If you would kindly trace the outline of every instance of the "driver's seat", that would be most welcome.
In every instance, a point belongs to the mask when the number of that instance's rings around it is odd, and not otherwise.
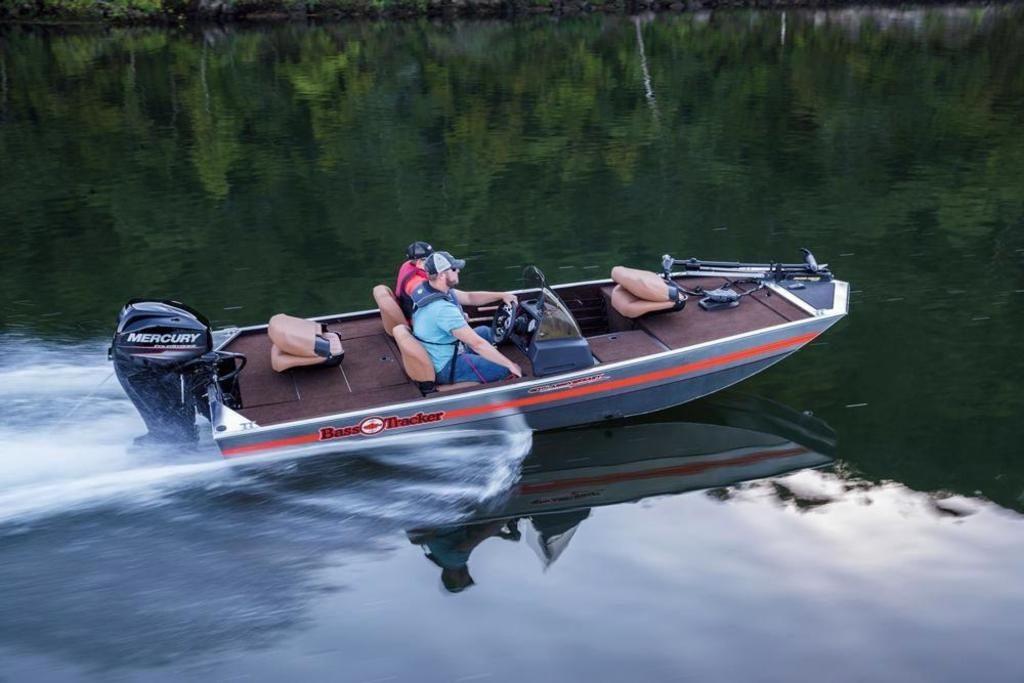
[[[425,395],[435,392],[445,392],[478,385],[478,382],[459,382],[452,384],[437,384],[435,371],[430,358],[423,346],[415,337],[407,325],[398,323],[391,331],[400,353],[406,374],[416,383],[421,392]]]
[[[394,293],[388,286],[382,284],[374,287],[372,293],[381,315],[382,325],[386,334],[393,337],[393,329],[397,325],[406,323],[406,318],[402,311],[400,306]]]

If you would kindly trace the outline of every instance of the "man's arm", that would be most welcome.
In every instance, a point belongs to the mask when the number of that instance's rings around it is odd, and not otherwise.
[[[513,294],[506,292],[476,291],[472,292],[468,292],[460,290],[455,290],[457,298],[460,304],[472,306],[482,306],[496,302],[501,301],[515,305],[517,301],[517,297]]]
[[[522,377],[522,371],[520,366],[507,358],[490,344],[476,333],[469,325],[452,330],[452,334],[481,357],[504,367],[517,377]]]

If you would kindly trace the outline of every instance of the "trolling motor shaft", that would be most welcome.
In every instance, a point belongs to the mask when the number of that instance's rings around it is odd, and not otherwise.
[[[803,248],[804,263],[746,263],[734,261],[707,261],[694,258],[684,259],[677,259],[668,254],[662,255],[662,275],[669,280],[673,270],[679,267],[688,272],[722,272],[758,278],[781,280],[800,275],[813,275],[830,281],[833,276],[826,263],[819,265],[810,249]]]

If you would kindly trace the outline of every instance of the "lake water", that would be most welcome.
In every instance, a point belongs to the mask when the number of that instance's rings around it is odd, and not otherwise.
[[[1024,8],[1012,6],[715,13],[506,22],[428,22],[139,29],[0,27],[0,680],[496,680],[1016,681],[1024,679],[1020,616],[1024,611],[1024,355]],[[851,314],[817,342],[727,394],[643,419],[571,432],[452,435],[434,449],[406,441],[353,457],[231,465],[210,450],[134,454],[127,447],[143,426],[111,375],[104,352],[120,305],[134,296],[179,297],[224,326],[261,322],[280,310],[307,316],[371,307],[370,288],[392,278],[406,243],[423,238],[470,260],[462,280],[473,289],[515,288],[520,267],[535,262],[556,282],[603,277],[615,263],[657,269],[661,253],[715,259],[794,260],[805,245],[853,287]]]

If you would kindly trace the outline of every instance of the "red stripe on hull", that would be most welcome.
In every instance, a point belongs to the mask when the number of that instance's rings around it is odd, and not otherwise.
[[[711,368],[804,343],[816,337],[816,332],[795,337],[674,367],[608,382],[604,382],[547,394],[531,396],[493,404],[488,404],[446,411],[446,419],[469,416],[512,408],[547,403],[553,401],[605,392],[611,390],[639,385]]]

